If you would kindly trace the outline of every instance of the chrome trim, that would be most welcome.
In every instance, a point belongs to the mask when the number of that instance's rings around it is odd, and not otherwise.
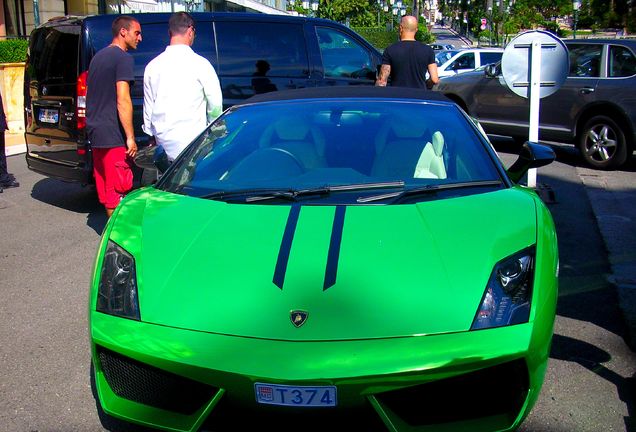
[[[40,160],[54,163],[71,167],[75,167],[79,165],[74,163],[64,162],[66,161],[57,160],[46,158],[34,153],[30,152],[27,154],[32,158]]]

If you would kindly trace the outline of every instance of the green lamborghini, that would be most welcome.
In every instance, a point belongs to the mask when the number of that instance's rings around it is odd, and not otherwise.
[[[555,155],[548,147],[526,142],[517,161],[506,170],[479,126],[453,103],[437,93],[400,88],[333,88],[275,92],[257,96],[226,111],[186,148],[156,183],[128,194],[107,224],[95,260],[89,304],[94,390],[102,418],[172,431],[323,429],[414,431],[505,431],[517,429],[538,398],[548,361],[557,297],[558,250],[554,224],[548,209],[533,190],[519,184],[528,169],[551,163]]]

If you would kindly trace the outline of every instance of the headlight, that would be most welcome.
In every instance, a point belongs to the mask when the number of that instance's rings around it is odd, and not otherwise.
[[[109,314],[132,319],[140,320],[140,315],[136,279],[135,262],[133,257],[125,250],[113,242],[109,241],[105,252],[99,284],[98,290],[97,311]]]
[[[533,248],[525,250],[503,260],[496,264],[490,277],[478,311],[472,325],[471,330],[496,327],[517,324],[527,322],[529,318],[533,281],[535,252]]]

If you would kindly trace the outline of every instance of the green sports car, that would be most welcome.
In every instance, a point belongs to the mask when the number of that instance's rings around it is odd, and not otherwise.
[[[554,224],[548,209],[533,190],[517,184],[528,170],[552,162],[555,154],[545,146],[527,142],[516,162],[506,170],[477,123],[441,94],[411,89],[368,87],[280,91],[258,96],[229,109],[191,143],[154,185],[129,193],[108,222],[95,260],[89,304],[94,387],[101,416],[172,431],[323,429],[414,431],[504,431],[517,429],[538,398],[549,356],[557,296],[558,251]]]

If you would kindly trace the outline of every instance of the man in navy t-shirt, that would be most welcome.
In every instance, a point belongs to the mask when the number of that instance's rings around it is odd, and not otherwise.
[[[130,16],[120,16],[113,21],[112,27],[113,39],[111,44],[98,52],[91,61],[88,74],[86,104],[87,131],[92,150],[95,181],[99,200],[105,207],[107,216],[110,217],[124,194],[132,188],[132,175],[127,158],[133,158],[137,151],[133,127],[133,109],[130,88],[134,81],[134,60],[127,50],[135,49],[142,39],[140,23]]]
[[[386,48],[382,57],[382,65],[375,86],[386,86],[390,76],[391,81],[389,85],[399,87],[406,87],[427,89],[426,73],[428,70],[430,87],[439,81],[435,59],[434,51],[427,45],[415,40],[415,35],[418,31],[417,20],[414,16],[405,15],[401,20],[400,27],[400,40]]]

